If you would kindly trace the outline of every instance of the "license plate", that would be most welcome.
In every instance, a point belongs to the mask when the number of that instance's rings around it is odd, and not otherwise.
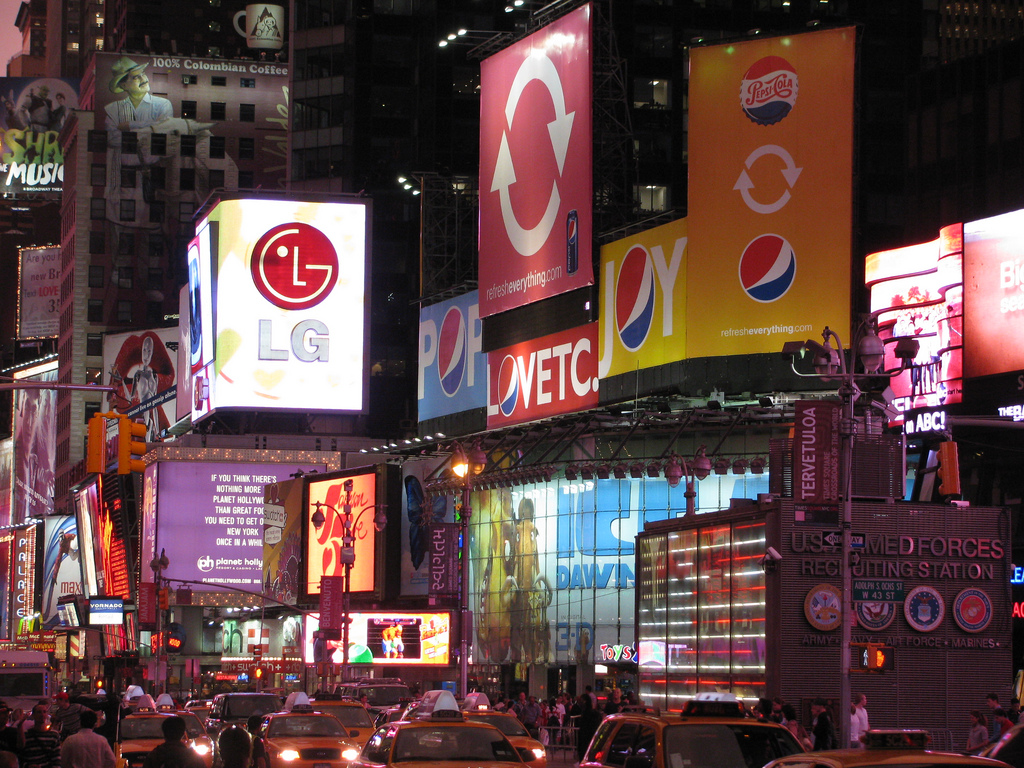
[[[331,768],[331,764],[324,762],[313,763],[313,768]]]

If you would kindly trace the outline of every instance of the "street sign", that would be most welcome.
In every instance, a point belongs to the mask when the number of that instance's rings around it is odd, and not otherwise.
[[[831,531],[823,535],[823,541],[829,545],[834,547],[838,547],[842,545],[842,531]]]
[[[861,549],[865,548],[866,544],[866,538],[864,534],[851,534],[851,544],[850,542],[851,549]]]
[[[900,602],[905,598],[904,582],[889,580],[866,580],[854,579],[853,584],[853,602]]]

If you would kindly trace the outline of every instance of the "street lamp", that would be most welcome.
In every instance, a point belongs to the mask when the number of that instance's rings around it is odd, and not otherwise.
[[[686,503],[686,516],[693,516],[696,510],[695,499],[696,495],[695,481],[705,479],[710,473],[712,466],[710,460],[705,453],[705,446],[701,444],[692,460],[686,460],[674,452],[664,466],[664,475],[670,487],[677,487],[681,479],[685,476],[686,482],[684,496]]]
[[[377,509],[373,519],[374,528],[378,532],[384,531],[387,523],[386,504],[376,504],[365,506],[353,514],[351,503],[351,498],[354,484],[353,480],[349,479],[342,484],[345,494],[345,502],[340,513],[335,507],[319,501],[315,502],[315,508],[310,518],[311,523],[318,533],[323,527],[327,519],[324,510],[335,514],[341,521],[343,527],[342,544],[339,554],[339,561],[344,567],[344,581],[343,606],[344,622],[342,632],[343,659],[342,666],[342,680],[349,680],[349,662],[350,599],[351,591],[351,570],[356,561],[354,529],[358,528],[362,516],[367,510]]]
[[[159,640],[155,655],[156,663],[155,676],[156,680],[161,682],[162,687],[166,691],[166,675],[161,672],[161,664],[160,660],[163,643],[162,633],[163,629],[163,617],[164,609],[159,606],[162,584],[162,574],[169,566],[170,562],[163,547],[159,557],[154,557],[149,564],[154,573],[155,590],[158,597],[158,604],[156,620],[156,636]],[[153,649],[151,644],[151,654]]]
[[[460,536],[462,545],[459,563],[460,598],[460,692],[463,697],[468,696],[468,656],[470,625],[470,613],[468,605],[469,578],[468,563],[469,544],[468,525],[471,515],[470,490],[473,477],[480,474],[486,468],[487,460],[486,454],[477,443],[467,453],[460,444],[456,443],[451,459],[451,469],[463,481],[461,491]]]
[[[838,394],[841,400],[839,488],[842,502],[842,542],[841,561],[842,583],[839,714],[841,747],[849,747],[851,736],[851,668],[850,649],[853,613],[852,606],[852,567],[851,560],[853,439],[856,433],[855,403],[862,393],[856,380],[883,377],[891,377],[903,371],[916,357],[919,345],[916,339],[900,337],[894,349],[901,366],[891,370],[881,370],[884,359],[884,344],[874,331],[874,317],[869,317],[862,325],[855,346],[846,351],[838,334],[826,326],[822,333],[824,345],[810,339],[805,342],[787,342],[783,347],[783,354],[790,356],[792,371],[800,376],[810,376],[838,382]],[[796,369],[795,357],[811,354],[815,374],[803,374]],[[858,360],[864,370],[860,374],[855,370]],[[847,353],[852,357],[848,366]]]

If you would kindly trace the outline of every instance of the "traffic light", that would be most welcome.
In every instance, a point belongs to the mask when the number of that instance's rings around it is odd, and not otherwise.
[[[956,442],[946,441],[939,444],[938,451],[938,464],[937,473],[940,480],[939,493],[944,496],[957,495],[961,494],[958,457],[958,447]]]
[[[256,667],[254,673],[255,679],[259,680],[263,677],[264,671],[262,667]]]
[[[172,622],[168,627],[164,637],[164,646],[168,653],[179,653],[183,651],[187,637],[184,627],[180,623]]]
[[[868,659],[868,670],[875,670],[877,671],[890,670],[894,668],[894,648],[890,646],[886,646],[878,644],[869,644],[867,649]]]
[[[169,588],[164,588],[158,589],[158,603],[160,611],[169,609]]]
[[[144,424],[132,421],[123,417],[119,420],[118,435],[118,462],[117,473],[121,475],[133,472],[142,472],[146,469],[142,456],[146,453],[147,447],[145,441],[139,442],[134,438],[145,438],[148,429]]]
[[[104,682],[102,678],[97,678],[94,683],[94,687],[98,690],[104,688]]]
[[[107,426],[106,419],[103,415],[97,414],[90,418],[88,425],[87,448],[87,460],[86,469],[88,473],[104,474],[106,470],[106,438]]]

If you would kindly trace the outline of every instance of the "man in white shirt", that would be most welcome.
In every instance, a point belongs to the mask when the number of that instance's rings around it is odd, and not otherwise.
[[[113,93],[126,93],[126,98],[108,104],[105,108],[106,117],[105,124],[108,131],[135,131],[155,124],[174,115],[171,103],[166,98],[151,95],[149,79],[145,72],[148,64],[137,64],[127,56],[123,56],[112,66],[112,78],[109,84],[109,90]]]
[[[853,706],[851,716],[851,747],[856,748],[863,748],[864,745],[860,738],[869,730],[868,714],[866,710],[866,695],[862,694],[855,694],[853,698]]]
[[[96,712],[87,708],[81,715],[81,728],[77,733],[66,738],[61,745],[61,768],[114,768],[116,760],[112,750],[106,738],[94,732],[94,728],[98,719]]]

